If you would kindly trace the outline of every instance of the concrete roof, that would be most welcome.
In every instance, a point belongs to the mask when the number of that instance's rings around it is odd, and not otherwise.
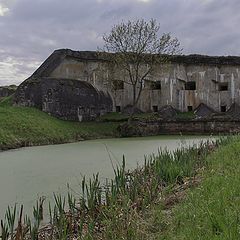
[[[114,53],[107,53],[92,51],[74,51],[70,49],[58,49],[53,52],[43,63],[33,74],[30,78],[43,77],[48,77],[53,70],[66,58],[75,58],[80,60],[91,61],[109,61],[109,56]],[[190,65],[214,65],[218,66],[223,65],[234,65],[232,66],[240,65],[240,56],[213,56],[199,55],[195,54],[193,55],[175,55],[170,57],[170,62],[175,63]]]

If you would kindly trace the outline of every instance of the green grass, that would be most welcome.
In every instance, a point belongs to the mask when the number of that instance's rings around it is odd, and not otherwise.
[[[110,121],[113,122],[121,122],[126,121],[128,120],[130,116],[126,114],[117,112],[112,112],[114,113],[108,113],[98,118],[99,121],[106,122]],[[136,121],[140,120],[156,120],[160,119],[160,115],[157,113],[142,113],[138,114],[134,114],[132,117],[132,120]]]
[[[108,113],[98,118],[98,121],[105,122],[123,122],[128,120],[129,119],[129,115],[122,113],[112,112],[114,113]],[[161,119],[161,115],[158,113],[152,112],[150,113],[145,113],[135,114],[132,116],[132,120],[137,121],[150,121],[159,120]],[[189,112],[178,112],[176,116],[176,119],[179,120],[191,120],[195,118],[196,116],[193,111]]]
[[[176,117],[178,121],[179,120],[190,120],[195,118],[196,116],[193,111],[189,111],[191,112],[178,112]]]
[[[117,129],[118,123],[104,122],[86,122],[84,123],[65,121],[54,118],[43,112],[34,108],[11,106],[11,97],[3,99],[0,103],[0,149],[4,150],[5,149],[15,148],[25,146],[48,144],[65,143],[85,139],[101,138],[118,136],[118,132]]]
[[[113,113],[108,113],[98,118],[99,121],[106,122],[110,121],[113,122],[118,122],[127,121],[129,117],[125,114],[123,114],[119,112],[111,112]]]
[[[186,201],[176,207],[173,211],[173,218],[170,225],[166,230],[164,234],[160,233],[157,239],[184,239],[188,240],[200,239],[205,240],[209,239],[234,240],[240,239],[240,158],[240,140],[238,137],[237,140],[223,147],[213,154],[208,157],[209,166],[207,170],[204,174],[204,179],[199,187],[189,191]]]
[[[109,181],[104,185],[101,184],[97,174],[92,177],[88,182],[84,177],[80,186],[81,195],[73,196],[70,192],[67,197],[54,194],[54,204],[49,206],[48,214],[50,218],[49,228],[52,235],[48,239],[72,239],[74,235],[79,239],[137,239],[149,239],[148,234],[158,231],[155,226],[161,219],[161,208],[159,208],[160,215],[155,213],[154,224],[149,225],[147,229],[142,222],[148,222],[149,218],[144,220],[142,217],[167,189],[176,184],[182,183],[183,179],[187,177],[194,177],[197,172],[196,170],[206,165],[206,156],[222,143],[220,140],[218,143],[207,142],[199,146],[184,148],[172,152],[164,151],[160,151],[156,154],[146,159],[144,165],[130,172],[125,167],[125,158],[123,158],[123,163],[114,170],[115,178]],[[30,234],[32,239],[40,239],[38,232],[42,218],[43,199],[40,199],[33,210],[33,218],[25,217],[23,222],[12,210],[7,212],[5,220],[1,224],[2,240],[7,240],[9,235],[12,235],[11,229],[13,229],[14,223],[18,223],[17,232],[20,232],[23,237],[20,239],[28,239],[28,234]],[[26,231],[21,231],[25,225]]]
[[[115,178],[105,186],[101,187],[97,174],[89,182],[83,179],[81,187],[82,196],[75,198],[70,194],[65,198],[58,195],[54,195],[55,205],[49,207],[50,222],[55,230],[53,239],[64,239],[68,236],[72,237],[74,231],[70,224],[77,225],[77,234],[85,239],[173,239],[186,240],[209,239],[234,240],[240,239],[240,137],[236,136],[226,140],[222,140],[214,146],[210,143],[200,146],[200,149],[194,148],[177,150],[173,153],[165,152],[160,152],[156,155],[146,159],[144,166],[139,168],[132,172],[125,171],[125,163],[115,170]],[[52,117],[36,109],[11,106],[11,98],[6,98],[0,104],[0,148],[18,147],[23,145],[54,143],[74,141],[83,138],[93,138],[107,136],[112,136],[117,133],[117,123],[107,122],[78,123],[62,121]],[[185,200],[166,209],[163,199],[172,194],[175,186],[180,186],[189,179],[193,179],[197,176],[202,178],[200,185],[187,190]],[[5,221],[1,225],[1,232],[3,236],[12,235],[13,218],[17,218],[14,212],[8,211]],[[25,224],[32,239],[36,239],[39,224],[34,224],[26,217]],[[34,209],[34,215],[35,223],[39,223],[41,215],[40,202]]]
[[[169,196],[175,196],[176,198],[172,206],[166,208],[165,201],[160,199],[156,204],[152,204],[149,209],[144,214],[142,222],[144,223],[142,227],[144,233],[147,239],[172,240],[206,240],[211,239],[232,240],[236,240],[240,239],[240,153],[240,138],[237,136],[229,139],[216,150],[212,153],[207,155],[204,166],[198,174],[198,179],[203,179],[197,187],[191,187],[186,190],[180,190],[180,196],[186,194],[186,198],[178,203],[178,197],[179,191],[173,193],[172,188],[167,188],[161,198],[165,200]]]

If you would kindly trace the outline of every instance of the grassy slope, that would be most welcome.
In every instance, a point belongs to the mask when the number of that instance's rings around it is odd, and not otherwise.
[[[11,106],[11,98],[5,98],[0,104],[0,149],[14,148],[23,146],[36,145],[70,142],[83,139],[87,139],[105,137],[110,137],[117,136],[117,123],[99,123],[95,122],[83,123],[63,121],[50,116],[34,108],[17,107]]]
[[[188,191],[186,200],[172,209],[171,213],[168,211],[163,211],[163,205],[155,205],[148,215],[150,218],[151,233],[149,230],[149,239],[168,239],[195,240],[199,239],[203,240],[211,239],[234,240],[240,239],[240,154],[240,139],[238,138],[237,140],[219,149],[208,157],[209,165],[203,175],[204,179],[199,187],[191,189]]]

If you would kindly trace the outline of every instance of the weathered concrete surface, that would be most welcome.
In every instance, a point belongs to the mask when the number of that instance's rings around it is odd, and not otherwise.
[[[212,118],[215,113],[215,111],[206,105],[202,103],[195,109],[195,111],[194,112],[197,118]]]
[[[196,108],[202,103],[206,105],[216,112],[227,111],[234,102],[240,105],[240,57],[213,57],[197,55],[190,55],[188,56],[175,56],[171,59],[171,63],[162,65],[158,64],[154,67],[154,71],[144,80],[144,87],[137,107],[144,112],[159,111],[163,106],[170,105],[176,109],[184,112]],[[55,79],[72,79],[87,82],[94,86],[95,89],[111,95],[113,102],[112,111],[122,110],[127,106],[132,103],[132,86],[125,83],[128,77],[128,74],[109,62],[109,55],[104,53],[88,52],[80,52],[67,49],[61,49],[55,51],[33,74],[26,82],[31,82],[32,79],[48,79],[49,82]],[[112,85],[113,79],[123,83],[116,88]],[[158,84],[159,88],[153,88],[153,82]]]
[[[10,85],[12,86],[0,86],[0,98],[7,97],[15,93],[15,92],[17,88],[15,85]]]
[[[227,112],[227,116],[228,115],[233,118],[236,119],[240,119],[240,106],[237,104],[235,103],[231,105]]]
[[[240,57],[213,57],[194,55],[188,56],[178,56],[172,59],[172,64],[157,65],[151,75],[146,78],[143,91],[139,103],[139,108],[144,111],[152,111],[154,106],[160,108],[166,105],[170,105],[181,111],[187,111],[190,105],[194,110],[200,103],[204,103],[216,111],[221,111],[221,106],[229,107],[234,102],[240,103]],[[90,82],[99,89],[102,89],[110,92],[114,100],[114,105],[123,108],[132,102],[132,90],[130,84],[124,84],[124,89],[115,90],[111,89],[109,82],[113,79],[123,80],[128,77],[126,73],[121,72],[120,70],[109,65],[106,59],[102,59],[93,53],[85,53],[77,52],[79,56],[74,56],[74,52],[69,52],[67,57],[50,73],[50,76],[56,78],[60,77],[77,79]],[[188,82],[195,82],[196,86],[196,90],[185,90],[185,84]],[[161,89],[151,89],[152,81],[160,81],[161,85]],[[226,83],[228,89],[220,91],[220,84]]]
[[[203,133],[210,134],[215,134],[224,133],[222,134],[231,133],[240,133],[240,121],[229,120],[207,121],[201,120],[187,121],[183,121],[177,120],[179,121],[161,121],[143,122],[139,122],[125,123],[119,126],[119,130],[122,137],[143,136],[151,136],[165,134],[205,134]]]
[[[176,108],[175,110],[171,105],[165,105],[167,106],[160,107],[162,108],[158,111],[161,117],[165,119],[175,119],[175,118],[177,114]]]
[[[112,111],[112,101],[111,97],[107,94],[94,88],[90,83],[85,82],[76,80],[64,79],[55,79],[43,78],[35,80],[27,81],[20,85],[15,95],[15,102],[17,105],[28,106],[33,106],[38,108],[45,112],[46,112],[61,119],[78,121],[93,120],[98,116]]]

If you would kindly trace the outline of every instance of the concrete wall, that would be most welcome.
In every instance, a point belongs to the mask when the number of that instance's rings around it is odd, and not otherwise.
[[[169,135],[170,134],[205,134],[203,133],[210,134],[220,134],[220,133],[224,134],[228,133],[235,134],[240,132],[240,121],[204,121],[168,121],[142,122],[135,122],[131,124],[126,123],[120,126],[119,130],[122,137],[143,136],[151,136],[165,134]]]
[[[58,79],[42,78],[25,82],[21,84],[15,94],[14,99],[15,104],[23,106],[33,106],[38,108],[43,111],[48,113],[53,116],[57,117],[64,120],[85,121],[94,120],[98,116],[105,114],[112,111],[113,105],[111,97],[103,92],[98,90],[88,83],[84,81],[56,78]]]
[[[0,98],[6,97],[12,95],[16,90],[16,86],[15,88],[7,87],[0,87]]]
[[[196,108],[200,103],[204,103],[215,110],[220,111],[224,108],[228,109],[233,102],[240,104],[240,66],[222,65],[214,65],[198,64],[200,65],[175,63],[173,64],[157,65],[152,73],[146,79],[138,107],[144,111],[152,111],[154,106],[158,108],[167,105],[171,105],[175,108],[181,111],[188,111],[189,107]],[[64,59],[62,63],[53,71],[49,77],[56,78],[63,78],[76,79],[89,82],[94,85],[97,89],[109,92],[112,97],[114,104],[114,108],[119,105],[122,109],[127,105],[132,103],[132,87],[128,84],[124,84],[124,89],[114,90],[111,84],[111,79],[116,79],[123,80],[129,77],[118,69],[114,69],[110,64],[102,61],[92,60],[82,60],[69,57]],[[161,81],[161,90],[156,90],[151,89],[151,81]],[[196,86],[196,90],[185,90],[185,82],[195,82]]]

